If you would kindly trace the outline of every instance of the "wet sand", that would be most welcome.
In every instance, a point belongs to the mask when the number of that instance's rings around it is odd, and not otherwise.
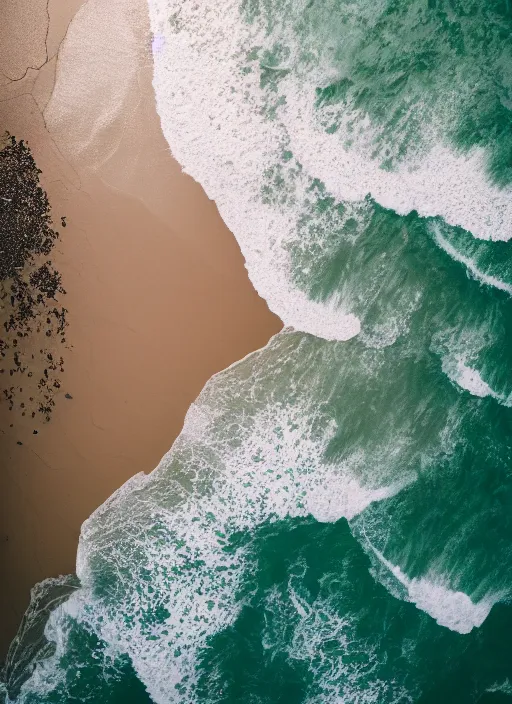
[[[41,173],[41,182],[50,199],[54,222],[62,237],[52,256],[67,292],[61,303],[69,310],[65,366],[50,423],[24,418],[0,400],[0,651],[4,653],[27,605],[31,586],[43,578],[73,571],[80,526],[84,519],[132,474],[153,469],[181,429],[186,410],[211,375],[264,344],[282,325],[250,285],[238,245],[199,185],[181,172],[161,133],[151,83],[150,41],[144,0],[49,0],[49,26],[45,24],[46,0],[19,0],[0,31],[0,128],[28,142]],[[130,65],[124,77],[113,70],[124,62]],[[60,228],[60,216],[66,216],[67,228]],[[122,38],[123,58],[115,52]],[[19,26],[29,16],[27,26]]]

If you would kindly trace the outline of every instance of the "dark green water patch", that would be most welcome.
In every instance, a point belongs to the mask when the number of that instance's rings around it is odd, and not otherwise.
[[[234,702],[254,701],[263,704],[300,704],[312,701],[329,701],[336,695],[347,701],[468,703],[486,700],[486,689],[510,676],[512,667],[506,654],[512,615],[509,607],[499,606],[479,632],[463,636],[438,627],[432,619],[412,605],[394,598],[372,577],[370,561],[352,535],[346,521],[323,525],[308,519],[289,520],[263,525],[252,539],[254,568],[239,597],[243,606],[235,625],[212,638],[203,654],[200,667],[199,702]]]

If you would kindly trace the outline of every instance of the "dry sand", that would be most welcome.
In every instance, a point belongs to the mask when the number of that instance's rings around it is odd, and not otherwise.
[[[45,577],[73,571],[80,526],[86,517],[132,474],[153,469],[181,429],[186,410],[211,375],[260,346],[282,326],[250,285],[239,248],[200,186],[183,173],[171,155],[160,129],[151,83],[150,39],[144,0],[49,0],[47,17],[46,0],[19,0],[9,4],[0,29],[0,128],[27,141],[41,170],[42,184],[48,194],[57,227],[63,214],[68,219],[53,257],[68,293],[62,302],[69,310],[68,350],[64,351],[65,369],[51,422],[23,418],[0,401],[0,624],[0,652],[5,651],[28,602],[30,586]]]

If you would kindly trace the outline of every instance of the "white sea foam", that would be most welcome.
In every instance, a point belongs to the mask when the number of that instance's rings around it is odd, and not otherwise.
[[[421,216],[441,216],[449,224],[459,226],[471,232],[477,238],[488,240],[508,240],[512,235],[512,188],[500,189],[490,184],[485,174],[485,153],[483,149],[474,149],[467,155],[457,155],[449,148],[440,144],[433,146],[426,154],[404,163],[395,171],[381,170],[379,161],[371,158],[373,131],[369,123],[364,133],[364,141],[356,148],[347,149],[343,146],[349,138],[353,138],[346,125],[355,114],[348,115],[336,132],[330,135],[322,128],[315,107],[315,85],[305,86],[291,76],[283,81],[287,104],[281,108],[279,114],[290,137],[290,146],[297,158],[309,172],[322,180],[333,195],[340,200],[362,200],[369,193],[381,205],[403,215],[415,210]],[[359,121],[364,125],[365,117],[360,114]]]
[[[470,325],[463,331],[450,329],[436,333],[432,339],[432,348],[441,358],[442,370],[450,380],[460,388],[479,398],[490,397],[502,405],[507,407],[512,405],[512,395],[496,391],[482,376],[481,372],[475,367],[479,354],[489,345],[489,329],[492,329],[492,308],[490,314],[482,319],[479,325]]]
[[[474,277],[483,284],[505,292],[512,296],[512,286],[497,278],[486,274],[478,268],[472,259],[463,255],[460,251],[453,247],[447,239],[442,236],[439,226],[433,224],[432,229],[435,240],[440,247],[455,260],[463,264]]]
[[[272,207],[262,202],[261,189],[265,172],[280,161],[286,136],[278,122],[270,123],[262,116],[263,100],[259,87],[259,78],[255,73],[242,75],[236,54],[240,26],[237,3],[230,3],[224,8],[215,3],[203,4],[199,16],[190,1],[174,5],[150,2],[150,15],[154,35],[159,37],[159,49],[154,58],[154,82],[157,105],[164,133],[174,154],[185,170],[201,183],[210,197],[215,199],[224,220],[239,241],[252,282],[274,311],[291,327],[329,339],[348,339],[360,331],[358,318],[345,311],[334,301],[324,304],[312,301],[291,282],[289,256],[282,246],[295,238],[300,209],[300,193],[298,207]],[[174,32],[169,19],[175,11],[179,32]],[[254,96],[247,101],[243,96]]]
[[[226,540],[234,531],[252,531],[264,521],[311,515],[321,522],[352,518],[373,503],[395,495],[411,478],[388,485],[362,486],[354,469],[367,458],[357,453],[340,464],[321,460],[336,427],[327,423],[323,435],[311,431],[311,408],[275,406],[258,412],[247,437],[240,426],[229,428],[233,442],[227,449],[213,432],[209,447],[200,446],[215,421],[215,411],[196,404],[190,409],[181,438],[151,476],[136,475],[85,523],[76,568],[84,586],[58,612],[88,624],[115,652],[127,653],[154,701],[163,704],[193,700],[198,650],[206,645],[208,637],[233,623],[242,606],[234,600],[251,558],[246,545],[226,553]],[[422,215],[442,215],[449,222],[467,227],[480,237],[504,239],[512,219],[509,197],[487,185],[482,175],[482,154],[475,152],[463,160],[440,148],[433,150],[415,170],[389,174],[340,146],[340,135],[328,135],[319,128],[312,108],[313,86],[305,89],[287,78],[288,104],[278,108],[276,120],[265,119],[258,72],[241,73],[237,52],[250,48],[262,36],[241,22],[238,2],[150,0],[155,67],[154,84],[164,134],[184,169],[201,182],[240,243],[253,284],[289,326],[329,339],[346,339],[359,332],[359,321],[337,302],[314,303],[292,283],[286,245],[296,237],[302,195],[299,189],[288,204],[264,204],[260,193],[264,173],[278,162],[284,145],[291,147],[311,178],[319,177],[338,198],[358,200],[369,192],[384,205],[404,213],[416,208]],[[445,626],[464,634],[482,623],[494,602],[483,600],[475,604],[465,593],[454,591],[431,578],[410,579],[375,550],[376,555],[406,590],[411,601]],[[102,604],[94,594],[94,558],[106,557],[119,572],[115,608]],[[168,618],[148,624],[144,617],[158,599],[169,612]],[[182,461],[190,473],[182,483],[173,463]],[[49,662],[38,666],[37,676],[50,682]],[[53,619],[48,631],[57,639],[62,636]],[[137,571],[151,574],[150,585]],[[299,614],[302,606],[296,597],[294,604]]]
[[[20,694],[16,700],[16,704],[22,704],[26,701],[34,701],[33,696],[35,692],[41,698],[51,694],[58,687],[64,685],[66,678],[66,669],[60,666],[61,658],[65,658],[70,628],[70,622],[66,612],[66,602],[52,612],[44,631],[48,641],[55,644],[55,651],[53,655],[40,660],[37,664],[30,678],[22,686]],[[75,599],[76,593],[72,595],[71,600]]]
[[[398,701],[411,702],[416,700],[405,686],[382,674],[379,667],[386,666],[386,660],[380,648],[380,636],[362,638],[358,633],[359,613],[349,608],[343,609],[345,589],[350,593],[354,586],[345,583],[346,577],[342,574],[325,574],[320,581],[320,592],[314,600],[304,598],[303,579],[307,572],[307,564],[300,558],[293,566],[288,582],[286,597],[275,587],[268,590],[265,600],[265,626],[262,632],[263,647],[272,654],[286,655],[290,661],[301,661],[306,663],[314,678],[305,699],[308,704],[331,704],[356,701],[360,704],[381,704]]]
[[[390,486],[362,487],[352,472],[365,458],[360,453],[341,464],[323,462],[324,451],[337,426],[326,421],[322,434],[313,431],[309,409],[272,406],[261,411],[250,425],[250,432],[233,445],[233,437],[226,445],[212,429],[216,419],[215,411],[198,403],[190,408],[181,437],[152,475],[133,478],[84,524],[77,570],[84,588],[67,602],[65,609],[75,618],[88,624],[112,649],[112,654],[127,652],[138,675],[156,704],[193,701],[198,649],[206,645],[207,638],[234,623],[242,605],[234,599],[250,566],[247,546],[225,553],[224,548],[232,532],[247,531],[251,532],[264,521],[311,515],[320,521],[335,521],[344,516],[351,519],[374,501],[382,500],[401,490],[404,481]],[[119,568],[115,609],[110,609],[93,596],[95,555],[101,554]],[[195,477],[193,490],[182,494],[183,500],[170,509],[162,506],[161,480],[167,491],[179,493],[180,487],[173,461],[189,459],[186,469]],[[162,622],[148,625],[143,615],[155,606],[155,594],[171,615]],[[151,583],[145,582],[137,572],[139,568],[151,572]],[[138,530],[134,521],[143,521],[144,530]],[[127,628],[127,618],[133,618],[133,624]],[[128,565],[131,574],[122,576]],[[125,520],[123,510],[133,518]]]
[[[248,65],[244,57],[256,46],[271,46],[276,37],[265,35],[265,30],[243,22],[238,2],[208,0],[199,4],[192,1],[149,0],[150,17],[157,48],[154,53],[154,86],[164,134],[185,171],[198,180],[217,204],[223,218],[239,241],[253,285],[288,326],[329,339],[346,339],[359,331],[359,321],[335,301],[327,304],[312,302],[293,282],[290,262],[284,246],[297,238],[297,224],[301,209],[300,192],[287,205],[264,203],[260,192],[266,171],[280,161],[284,149],[289,149],[302,166],[305,179],[321,179],[332,196],[342,200],[362,200],[369,193],[381,204],[403,214],[416,210],[422,215],[441,215],[450,224],[460,225],[484,239],[507,239],[512,231],[512,201],[510,189],[500,190],[491,185],[484,174],[484,152],[475,150],[464,157],[439,144],[414,162],[403,164],[397,172],[385,172],[370,155],[371,127],[368,123],[360,145],[349,149],[343,147],[346,136],[342,122],[337,132],[329,135],[319,123],[318,111],[314,108],[316,87],[334,76],[318,74],[299,78],[292,72],[280,81],[272,120],[265,115],[267,97],[260,87],[260,66],[253,61],[248,72],[241,69]],[[292,52],[287,64],[293,67],[294,40],[290,31],[285,35]],[[361,124],[369,122],[360,115]]]
[[[411,579],[397,566],[393,564],[378,550],[369,541],[366,543],[382,565],[386,567],[400,584],[407,590],[409,600],[426,613],[430,615],[440,625],[462,634],[467,634],[475,627],[480,627],[488,615],[493,605],[499,600],[499,596],[489,595],[475,603],[463,591],[455,591],[445,586],[441,577],[429,576]]]
[[[492,685],[485,690],[488,692],[500,692],[506,695],[512,696],[512,684],[508,677],[502,682],[497,682]]]
[[[472,395],[480,398],[489,397],[493,398],[502,405],[508,407],[512,406],[512,396],[497,393],[482,377],[479,371],[468,364],[468,357],[469,353],[460,353],[458,354],[448,354],[443,357],[442,364],[442,369],[451,380],[461,388],[467,391]]]
[[[456,381],[460,387],[468,391],[473,395],[479,397],[492,396],[496,397],[496,395],[491,388],[482,378],[480,374],[477,370],[473,369],[466,364],[463,358],[459,357],[457,360],[457,374]]]

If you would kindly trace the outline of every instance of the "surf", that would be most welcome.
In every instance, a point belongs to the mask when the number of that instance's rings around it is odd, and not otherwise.
[[[509,236],[512,222],[511,176],[505,156],[510,141],[507,73],[509,17],[500,4],[356,2],[348,3],[173,2],[150,0],[156,102],[166,140],[185,170],[202,184],[240,244],[253,285],[287,326],[265,346],[212,378],[189,410],[182,433],[153,473],[135,475],[83,524],[77,560],[80,587],[50,613],[35,668],[7,690],[8,700],[29,704],[79,696],[85,685],[101,702],[133,686],[134,701],[155,703],[240,701],[335,702],[481,701],[511,676],[507,657],[510,616],[512,524],[510,514],[512,283]]]

